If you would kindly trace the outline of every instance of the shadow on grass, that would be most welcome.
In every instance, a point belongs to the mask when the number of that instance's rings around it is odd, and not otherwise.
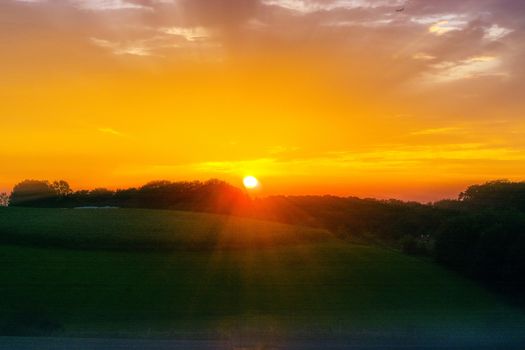
[[[51,336],[59,334],[63,329],[62,323],[53,318],[45,311],[41,308],[37,307],[26,307],[23,309],[4,316],[4,320],[0,325],[0,336]]]

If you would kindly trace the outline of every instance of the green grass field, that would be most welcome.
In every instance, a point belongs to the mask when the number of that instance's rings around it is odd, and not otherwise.
[[[326,240],[331,238],[330,234],[323,230],[287,225],[264,221],[219,215],[162,210],[120,209],[55,209],[10,208],[0,210],[0,242],[81,249],[140,250],[175,250],[253,248]]]
[[[9,244],[0,245],[0,324],[4,332],[19,333],[44,332],[48,324],[60,326],[59,333],[69,335],[165,335],[181,332],[227,332],[240,328],[268,329],[274,332],[304,329],[335,332],[400,329],[406,331],[423,328],[456,327],[479,329],[524,325],[522,313],[472,282],[466,280],[429,262],[381,248],[351,244],[337,240],[324,231],[258,221],[204,214],[139,210],[103,210],[19,209],[0,209],[0,235],[9,232]],[[118,242],[155,242],[151,251],[115,251]],[[55,249],[51,243],[61,243],[60,238],[68,243]],[[35,246],[38,236],[45,242],[44,247]],[[172,250],[157,250],[160,244],[167,244]],[[14,244],[14,235],[20,235],[22,244]],[[181,248],[197,246],[201,249],[174,249],[179,244]],[[94,249],[94,243],[101,243],[105,249]],[[75,241],[82,249],[72,249]]]

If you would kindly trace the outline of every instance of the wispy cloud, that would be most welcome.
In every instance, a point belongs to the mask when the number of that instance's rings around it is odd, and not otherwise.
[[[134,2],[122,0],[70,0],[75,6],[81,9],[98,11],[111,10],[130,10],[128,9],[152,10],[152,8],[137,2]]]
[[[15,0],[16,2],[31,3],[43,3],[48,1],[46,0]]]
[[[412,55],[413,60],[414,59],[417,60],[428,61],[436,59],[436,57],[432,55],[423,52],[419,52]]]
[[[209,29],[202,27],[196,26],[198,27],[165,27],[160,29],[161,32],[166,34],[178,36],[182,37],[188,41],[192,42],[202,40],[207,38],[211,36]]]
[[[150,32],[146,33],[140,38],[121,40],[111,40],[93,37],[89,39],[94,45],[107,49],[116,55],[152,56],[165,58],[168,55],[180,54],[179,57],[186,57],[191,56],[192,51],[202,53],[204,49],[210,57],[215,56],[219,56],[222,46],[219,41],[211,39],[211,31],[203,27],[164,27],[160,28],[148,28],[148,30],[156,32],[152,36]]]
[[[487,28],[485,28],[485,31],[484,38],[491,41],[495,41],[501,39],[511,33],[513,30],[503,27],[498,26],[500,25],[495,24]]]
[[[277,156],[245,160],[200,162],[182,165],[157,165],[150,167],[150,171],[159,173],[185,169],[197,174],[224,175],[228,176],[233,175],[241,176],[247,173],[252,173],[261,176],[310,176],[313,170],[333,174],[358,174],[365,175],[370,171],[412,172],[418,169],[432,169],[438,160],[441,167],[451,166],[458,167],[458,171],[468,174],[471,170],[468,161],[494,162],[511,161],[525,161],[525,155],[521,150],[512,148],[481,143],[455,143],[430,146],[389,145],[389,149],[381,149],[359,152],[350,151],[330,152],[316,156],[285,159]],[[461,161],[465,163],[458,164],[457,161]]]
[[[428,26],[427,28],[428,32],[439,36],[452,31],[458,31],[463,29],[467,26],[469,22],[469,18],[464,14],[449,13],[449,14],[417,16],[410,17],[412,22]]]
[[[95,45],[100,47],[114,49],[117,45],[114,43],[110,41],[104,39],[94,38],[90,38],[91,42]]]
[[[102,133],[118,136],[124,136],[124,134],[119,131],[116,130],[112,128],[104,127],[100,127],[102,128],[98,128],[98,131]]]
[[[96,38],[91,38],[91,42],[97,46],[104,48],[110,49],[115,55],[123,55],[146,56],[151,56],[152,54],[149,47],[137,42],[128,44],[124,43],[113,42],[108,40]]]
[[[389,18],[382,18],[384,19],[366,20],[341,20],[331,21],[323,23],[324,26],[337,27],[350,27],[354,26],[371,27],[380,27],[389,25],[393,23],[395,19]]]
[[[417,136],[422,135],[427,135],[444,134],[457,133],[457,132],[462,130],[461,128],[457,127],[442,127],[438,128],[431,128],[414,131],[409,134],[412,135]]]
[[[437,35],[441,35],[447,33],[451,31],[455,31],[460,30],[464,27],[466,23],[464,22],[453,22],[448,20],[444,20],[435,23],[428,27],[429,32]]]
[[[322,0],[262,0],[262,4],[270,6],[275,6],[301,13],[309,13],[321,11],[328,11],[338,9],[369,8],[374,8],[386,6],[392,7],[401,5],[405,2],[401,0]]]
[[[433,71],[425,73],[423,80],[426,82],[437,83],[442,83],[474,78],[490,76],[504,76],[507,74],[500,69],[502,61],[499,57],[491,56],[476,56],[455,62],[445,61],[432,65]]]

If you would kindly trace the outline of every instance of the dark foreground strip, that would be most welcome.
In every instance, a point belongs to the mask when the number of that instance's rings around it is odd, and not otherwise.
[[[478,340],[438,339],[427,340],[423,339],[408,341],[402,338],[385,340],[371,339],[353,339],[330,341],[323,340],[293,341],[286,341],[281,343],[245,342],[185,340],[157,340],[135,339],[104,339],[70,338],[42,338],[20,337],[0,337],[0,349],[5,350],[131,350],[254,350],[316,350],[320,349],[327,350],[340,350],[345,349],[366,350],[387,349],[456,350],[470,349],[493,350],[501,349],[510,350],[525,350],[523,340],[513,339],[493,339],[489,341]]]

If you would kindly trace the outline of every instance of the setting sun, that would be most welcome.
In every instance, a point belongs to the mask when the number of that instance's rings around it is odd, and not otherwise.
[[[245,178],[244,176],[243,183],[245,188],[252,189],[258,187],[259,183],[259,181],[253,176],[246,176]]]

